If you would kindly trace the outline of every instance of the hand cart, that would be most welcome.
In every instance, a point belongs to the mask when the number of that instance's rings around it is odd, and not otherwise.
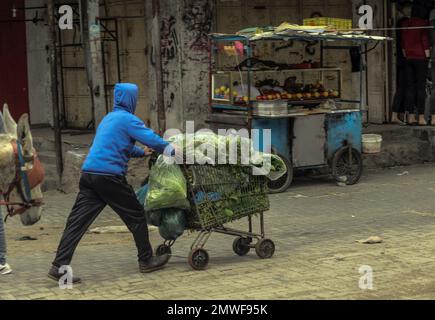
[[[236,237],[233,243],[233,251],[240,256],[248,254],[250,250],[255,248],[256,254],[263,259],[271,258],[274,254],[275,248],[273,241],[265,237],[264,218],[264,212],[269,210],[269,204],[266,177],[253,175],[251,166],[220,165],[192,165],[182,167],[187,181],[189,201],[192,209],[187,213],[188,230],[200,232],[191,246],[188,261],[189,265],[196,270],[202,270],[206,268],[209,262],[209,254],[204,248],[212,233],[219,233]],[[225,226],[229,223],[246,217],[248,221],[248,231],[238,230]],[[171,252],[171,248],[175,241],[166,241],[155,249],[155,254],[160,255]],[[260,227],[259,233],[253,232],[253,216],[258,216]]]

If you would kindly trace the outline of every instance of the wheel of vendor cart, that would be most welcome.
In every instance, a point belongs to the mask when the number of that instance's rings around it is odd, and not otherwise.
[[[209,262],[209,257],[208,252],[204,249],[198,248],[192,250],[189,255],[188,260],[189,265],[195,270],[204,270],[207,266]]]
[[[275,250],[275,246],[273,241],[269,239],[260,239],[257,243],[255,247],[256,251],[256,254],[262,259],[267,259],[271,258],[274,254]]]
[[[250,250],[250,246],[249,246],[251,241],[247,238],[239,237],[235,239],[233,243],[233,249],[236,254],[240,256],[243,256],[247,254]]]
[[[333,158],[332,165],[332,174],[335,180],[338,182],[344,183],[348,185],[353,185],[357,183],[360,179],[362,174],[363,168],[363,162],[362,157],[360,152],[353,148],[349,147],[344,147],[335,153]]]
[[[276,181],[268,180],[268,185],[269,193],[273,194],[285,192],[290,186],[293,180],[293,166],[291,161],[285,157],[279,154],[276,154],[281,157],[286,166],[287,170],[286,174],[277,180]]]
[[[155,255],[157,256],[161,256],[165,254],[171,254],[171,247],[165,244],[160,244],[155,250]]]

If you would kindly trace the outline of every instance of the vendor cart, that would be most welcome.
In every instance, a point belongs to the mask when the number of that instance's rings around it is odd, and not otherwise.
[[[287,167],[287,174],[279,179],[268,183],[270,192],[277,193],[285,191],[292,182],[294,170],[319,169],[328,169],[337,181],[350,185],[358,182],[362,173],[362,136],[363,108],[363,49],[366,42],[386,40],[388,38],[365,35],[361,32],[328,32],[320,30],[312,32],[289,25],[289,27],[272,28],[267,31],[250,34],[239,34],[235,35],[217,34],[210,34],[210,114],[207,121],[215,132],[219,133],[217,129],[249,129],[257,150],[266,152],[270,150],[283,158]],[[320,62],[294,65],[271,65],[270,61],[263,62],[259,67],[254,55],[255,47],[262,41],[273,41],[281,44],[287,41],[303,41],[320,47]],[[357,50],[359,54],[359,73],[360,77],[359,96],[358,100],[346,100],[342,98],[342,69],[335,67],[324,66],[324,50]],[[246,59],[235,67],[218,67],[223,64],[218,54],[223,52],[232,54],[238,63],[242,53]],[[332,41],[348,41],[353,45],[333,46],[328,44]],[[258,87],[258,83],[268,84],[268,92]],[[263,139],[266,130],[270,131],[271,139]],[[275,81],[278,92],[269,89],[275,85],[271,79],[280,79]],[[297,79],[302,79],[303,84],[297,84]],[[315,78],[317,82],[306,85]]]

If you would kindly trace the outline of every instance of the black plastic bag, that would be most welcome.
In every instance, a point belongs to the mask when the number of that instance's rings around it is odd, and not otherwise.
[[[174,208],[165,209],[159,210],[161,216],[161,220],[159,228],[159,232],[162,238],[166,240],[175,240],[183,234],[185,229],[186,229],[187,223],[186,215],[184,210]]]

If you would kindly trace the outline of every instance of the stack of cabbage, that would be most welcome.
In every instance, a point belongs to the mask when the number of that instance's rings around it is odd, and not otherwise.
[[[192,135],[184,134],[173,136],[169,141],[183,151],[183,157],[187,164],[198,164],[205,165],[224,164],[244,165],[253,167],[253,174],[267,176],[273,180],[280,179],[286,172],[286,167],[283,161],[277,156],[254,151],[251,140],[234,135],[221,136],[210,133],[197,134]],[[148,216],[149,222],[158,226],[161,236],[168,240],[174,240],[182,234],[186,224],[185,210],[189,210],[189,202],[187,198],[187,183],[182,171],[179,166],[162,154],[151,169],[148,185],[144,187],[148,188],[144,205]],[[144,189],[138,191],[138,198],[144,198]]]

